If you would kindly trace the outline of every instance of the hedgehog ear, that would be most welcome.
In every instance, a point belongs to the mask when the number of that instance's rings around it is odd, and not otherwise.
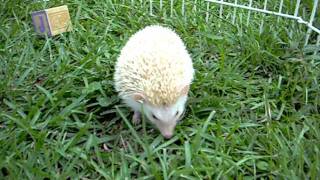
[[[188,94],[190,86],[191,85],[186,85],[182,88],[181,93],[182,97],[183,96]]]
[[[135,93],[134,95],[133,93],[133,99],[138,102],[141,103],[143,103],[145,100],[145,96],[143,94],[139,93]]]

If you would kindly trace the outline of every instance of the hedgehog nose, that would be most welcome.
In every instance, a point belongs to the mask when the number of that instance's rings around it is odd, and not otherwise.
[[[165,139],[169,139],[174,135],[171,133],[167,133],[169,134],[163,134],[163,135]]]

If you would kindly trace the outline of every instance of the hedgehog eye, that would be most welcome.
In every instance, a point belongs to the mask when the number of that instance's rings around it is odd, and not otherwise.
[[[178,122],[180,122],[184,116],[186,111],[184,110],[179,117]]]
[[[156,120],[160,120],[153,114],[152,113],[152,118]]]

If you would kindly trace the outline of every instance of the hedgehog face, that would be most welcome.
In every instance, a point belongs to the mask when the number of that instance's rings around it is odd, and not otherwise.
[[[185,104],[187,99],[187,95],[184,95],[179,98],[175,104],[169,106],[165,106],[159,107],[153,106],[147,103],[144,103],[144,113],[147,117],[159,130],[164,137],[168,139],[172,137],[174,133],[175,125],[176,127],[177,122],[181,120],[185,109]]]

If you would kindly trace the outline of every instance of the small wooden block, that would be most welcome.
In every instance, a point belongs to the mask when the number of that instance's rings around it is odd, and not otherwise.
[[[32,18],[35,31],[41,34],[46,34],[49,36],[54,36],[58,34],[72,30],[72,28],[68,7],[65,5],[63,6],[47,9],[40,11],[32,12]]]

